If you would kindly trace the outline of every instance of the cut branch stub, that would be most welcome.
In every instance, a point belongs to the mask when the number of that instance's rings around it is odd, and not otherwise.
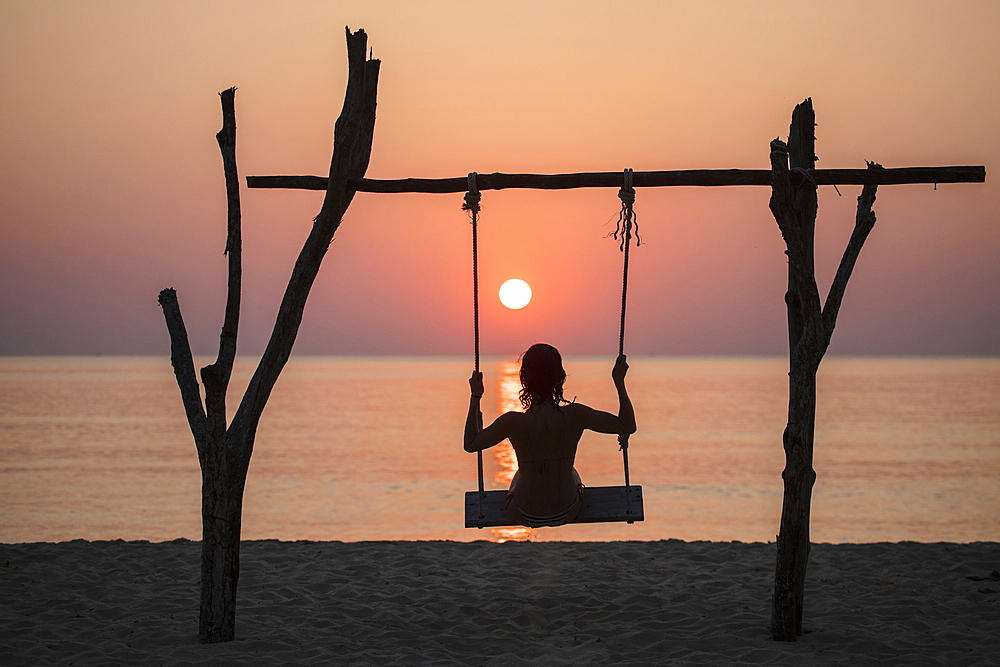
[[[876,199],[877,185],[869,184],[864,186],[861,194],[858,198],[855,227],[843,255],[823,308],[824,350],[828,347],[833,333],[846,288],[855,266],[860,252],[876,222],[876,216],[872,208]],[[882,169],[881,165],[869,162],[869,169],[875,171]]]
[[[777,223],[788,251],[789,261],[797,265],[804,265],[806,251],[804,247],[804,242],[798,222],[794,214],[792,188],[788,163],[788,147],[786,143],[776,138],[770,144],[771,179],[772,193],[769,203],[769,207]]]
[[[163,311],[167,328],[171,343],[171,363],[181,395],[187,419],[195,441],[200,461],[203,457],[207,445],[208,431],[205,410],[202,402],[188,337],[175,290],[167,287],[159,293],[158,301]]]

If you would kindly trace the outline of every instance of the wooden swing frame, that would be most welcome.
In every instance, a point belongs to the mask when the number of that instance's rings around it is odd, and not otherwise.
[[[791,642],[802,633],[804,589],[810,544],[809,525],[811,492],[815,477],[812,462],[816,391],[815,375],[834,328],[844,292],[859,252],[876,219],[872,210],[877,185],[928,183],[982,183],[987,179],[984,166],[886,168],[869,162],[867,169],[817,169],[815,165],[815,119],[810,98],[794,108],[787,142],[772,141],[769,171],[733,169],[635,172],[636,187],[689,186],[771,186],[770,207],[786,245],[788,266],[787,304],[789,337],[789,413],[782,444],[785,450],[784,493],[771,614],[771,638]],[[460,192],[467,190],[464,178],[379,180],[365,178],[374,132],[379,60],[365,60],[367,37],[362,29],[352,34],[348,28],[348,84],[344,105],[337,121],[329,176],[251,176],[246,179],[249,188],[281,188],[325,190],[324,204],[293,271],[269,345],[233,425],[242,439],[238,448],[248,462],[254,429],[270,390],[290,352],[309,290],[323,257],[355,193]],[[863,185],[854,230],[824,305],[819,298],[813,260],[816,191],[820,185]],[[513,188],[556,189],[617,186],[619,175],[614,172],[567,174],[483,174],[479,190]],[[186,337],[170,289],[161,295],[173,347],[187,352],[174,366],[186,405],[199,403]],[[226,575],[225,617],[219,639],[202,637],[202,641],[225,641],[233,638],[235,582],[235,571]],[[238,224],[238,188],[227,170],[231,225],[234,214]],[[225,552],[238,554],[239,521],[222,531],[234,546]],[[187,412],[196,440],[204,429],[193,408]],[[202,465],[210,476],[224,467],[207,457]],[[239,491],[234,506],[240,507],[243,484],[232,483],[226,487],[229,494]],[[202,628],[213,626],[214,614],[202,614]],[[246,429],[243,411],[248,405],[254,410]],[[239,476],[245,481],[245,461]]]
[[[371,57],[364,30],[346,31],[349,76],[343,106],[335,125],[333,152],[328,176],[249,176],[246,181],[249,188],[287,188],[325,191],[323,204],[295,264],[281,302],[269,342],[231,422],[227,420],[226,397],[235,353],[240,306],[242,269],[240,191],[236,163],[234,89],[222,92],[223,126],[217,137],[223,158],[227,196],[228,296],[217,361],[200,370],[205,392],[203,401],[175,289],[163,289],[159,296],[171,342],[171,362],[197,449],[202,475],[202,544],[199,627],[199,640],[206,643],[234,640],[243,492],[259,421],[278,376],[289,358],[309,293],[324,257],[355,193],[465,192],[465,178],[376,180],[365,178],[372,150],[380,61]],[[861,248],[876,219],[872,210],[877,185],[920,183],[984,183],[986,175],[984,166],[916,167],[886,170],[870,162],[867,169],[815,169],[815,116],[809,98],[794,110],[787,142],[771,141],[770,170],[729,169],[635,172],[635,187],[690,186],[771,186],[770,207],[787,246],[788,267],[789,409],[783,444],[785,452],[784,493],[772,603],[771,638],[792,642],[802,631],[803,601],[809,550],[810,497],[815,475],[812,465],[816,389],[815,374],[833,331],[845,288]],[[824,306],[820,302],[812,263],[817,186],[863,184],[855,227]],[[479,190],[514,188],[559,189],[619,186],[618,172],[567,174],[483,174],[479,179]]]

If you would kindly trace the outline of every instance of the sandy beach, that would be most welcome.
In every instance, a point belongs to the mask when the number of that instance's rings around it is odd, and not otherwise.
[[[995,665],[1000,663],[1000,583],[988,576],[1000,566],[1000,543],[815,544],[810,562],[805,625],[809,632],[793,644],[772,642],[766,633],[775,545],[676,541],[599,543],[311,542],[250,541],[243,545],[236,642],[206,646],[197,642],[198,543],[185,540],[164,543],[81,541],[0,545],[0,581],[3,634],[0,663],[7,665],[330,665],[394,664],[475,666],[721,664],[776,665]]]

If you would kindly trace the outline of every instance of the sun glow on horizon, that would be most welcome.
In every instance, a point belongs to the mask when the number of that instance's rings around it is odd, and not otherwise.
[[[499,290],[499,297],[502,304],[509,309],[516,310],[525,307],[530,301],[532,297],[532,291],[529,285],[524,281],[520,279],[509,279],[502,284]]]

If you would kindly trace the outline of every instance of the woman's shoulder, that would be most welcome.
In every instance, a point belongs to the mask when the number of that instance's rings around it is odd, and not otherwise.
[[[497,418],[496,422],[504,424],[508,428],[520,428],[525,421],[525,413],[520,411],[509,411],[502,414]]]
[[[570,418],[573,419],[577,419],[582,418],[593,411],[593,409],[586,405],[581,403],[574,402],[563,405],[559,409]]]
[[[502,437],[507,437],[511,434],[519,433],[523,427],[523,413],[511,411],[500,415],[486,428],[498,434]]]

